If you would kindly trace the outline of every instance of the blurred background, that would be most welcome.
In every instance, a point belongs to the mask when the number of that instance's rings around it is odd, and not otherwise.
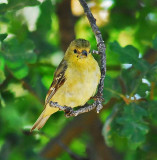
[[[54,114],[40,131],[36,131],[30,134],[29,130],[43,109],[45,96],[53,79],[54,72],[63,57],[65,51],[71,41],[76,38],[83,38],[89,40],[93,49],[97,49],[95,38],[87,19],[83,13],[83,9],[79,4],[78,0],[0,0],[0,160],[45,160],[49,158],[59,160],[147,160],[157,160],[157,72],[157,0],[88,0],[87,2],[93,14],[96,19],[106,45],[107,59],[107,72],[104,84],[104,107],[99,115],[94,111],[80,115],[74,118],[65,118],[63,111]],[[95,56],[99,63],[101,57]]]

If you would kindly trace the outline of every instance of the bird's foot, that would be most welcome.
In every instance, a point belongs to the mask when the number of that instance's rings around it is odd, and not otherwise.
[[[74,111],[71,107],[66,107],[65,111],[64,109],[65,115],[68,119]]]
[[[96,111],[98,114],[103,107],[102,102],[102,101],[97,100],[96,103]]]
[[[94,97],[91,97],[91,99],[94,99],[96,104],[96,110],[98,114],[103,107],[102,103],[104,100],[104,98],[103,97],[99,95],[95,95]]]
[[[62,106],[60,105],[56,102],[54,102],[50,101],[50,106],[56,108],[57,108],[61,111],[64,111],[68,108],[66,106]]]
[[[63,106],[60,105],[56,102],[52,102],[51,100],[50,105],[52,107],[54,107],[59,109],[60,111],[64,111],[65,113],[65,115],[67,118],[71,116],[71,113],[72,115],[74,111],[71,107]]]

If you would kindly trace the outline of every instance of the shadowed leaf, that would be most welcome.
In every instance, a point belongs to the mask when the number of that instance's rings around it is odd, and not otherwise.
[[[0,34],[0,41],[2,42],[6,39],[7,35],[8,34]]]
[[[119,43],[115,41],[115,42],[110,43],[110,45],[109,46],[112,51],[119,54],[119,58],[121,62],[121,63],[128,64],[132,64],[133,66],[134,67],[141,71],[145,71],[148,70],[148,66],[147,62],[142,59],[139,58],[139,51],[134,47],[130,45],[127,46],[123,48],[118,44]]]

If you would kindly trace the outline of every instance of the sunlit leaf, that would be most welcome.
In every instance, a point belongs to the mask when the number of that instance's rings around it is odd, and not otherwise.
[[[11,70],[13,74],[17,79],[21,79],[27,76],[28,74],[28,67],[25,65],[20,66],[19,68],[15,69],[11,69]]]

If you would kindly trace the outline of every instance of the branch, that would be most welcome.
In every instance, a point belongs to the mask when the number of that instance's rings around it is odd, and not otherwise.
[[[65,150],[58,144],[58,140],[60,140],[64,145],[69,146],[69,145],[73,140],[74,139],[78,137],[85,131],[89,130],[90,127],[94,125],[93,124],[97,123],[98,118],[96,113],[92,111],[93,112],[89,112],[85,115],[82,114],[82,115],[76,117],[65,126],[56,137],[51,139],[47,145],[43,148],[40,154],[42,157],[55,159],[57,157]],[[108,103],[103,106],[103,110],[106,110],[113,107],[119,100],[115,98],[111,98],[111,99]],[[105,157],[109,157],[110,153],[108,152],[104,152],[106,153]],[[99,130],[101,130],[102,129],[100,125],[99,124],[95,126],[99,126]],[[93,152],[99,152],[97,147],[97,149]],[[105,142],[101,140],[100,140],[103,144]],[[96,130],[98,133],[100,132]],[[105,144],[104,147],[106,147]],[[106,150],[108,149],[103,149]],[[90,134],[91,136],[91,133]]]
[[[72,108],[64,106],[60,106],[60,105],[51,101],[50,104],[50,106],[58,108],[66,113],[66,117],[76,116],[83,113],[88,112],[96,108],[98,114],[103,107],[102,103],[103,99],[103,94],[104,82],[106,71],[106,54],[105,52],[106,48],[100,31],[96,24],[96,20],[93,16],[85,0],[79,0],[79,1],[82,6],[87,17],[89,21],[95,36],[97,42],[98,52],[93,51],[93,53],[99,53],[101,57],[101,77],[100,82],[98,87],[98,91],[96,97],[96,101],[91,105],[85,106],[75,111]]]
[[[80,114],[91,111],[92,110],[98,106],[97,102],[96,101],[91,105],[86,106],[82,107],[79,109],[75,111],[76,110],[74,110],[70,107],[65,106],[61,106],[56,102],[54,102],[50,101],[49,105],[56,108],[60,108],[58,109],[65,112],[65,115],[67,118],[73,116],[78,116]]]

